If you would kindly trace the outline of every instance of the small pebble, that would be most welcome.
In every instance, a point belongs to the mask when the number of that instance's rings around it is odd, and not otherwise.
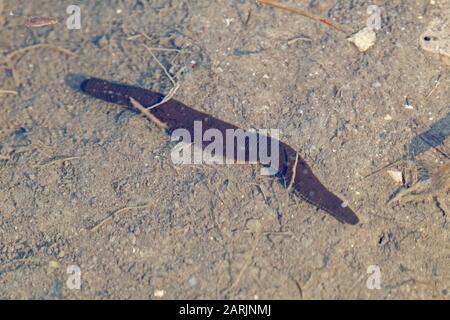
[[[163,290],[155,290],[154,292],[154,296],[158,298],[160,298],[164,297],[165,293],[165,291]]]
[[[389,170],[387,172],[392,179],[397,183],[401,184],[403,181],[403,175],[401,171],[393,169]]]
[[[194,276],[192,276],[188,281],[190,286],[193,287],[195,287],[198,283],[198,281],[196,277]]]
[[[371,29],[366,27],[355,34],[348,38],[348,41],[353,42],[360,52],[364,52],[366,51],[375,44],[376,40],[376,32]]]

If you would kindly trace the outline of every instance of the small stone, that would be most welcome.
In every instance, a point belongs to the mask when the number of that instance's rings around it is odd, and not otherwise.
[[[387,171],[387,172],[392,179],[397,183],[402,184],[403,182],[403,175],[401,171],[395,169],[391,169]]]
[[[196,277],[194,276],[192,276],[188,281],[190,286],[193,287],[195,287],[198,283],[198,281]]]
[[[391,121],[393,119],[391,115],[389,115],[389,114],[385,116],[384,119],[384,120],[389,121]]]
[[[367,27],[366,27],[348,38],[348,41],[353,42],[360,52],[364,52],[366,51],[375,44],[376,40],[376,35],[375,31]]]
[[[380,88],[381,87],[381,83],[378,81],[377,81],[373,83],[373,87],[376,88]]]
[[[154,296],[158,298],[160,298],[164,297],[165,293],[165,291],[163,290],[155,290],[154,292]]]

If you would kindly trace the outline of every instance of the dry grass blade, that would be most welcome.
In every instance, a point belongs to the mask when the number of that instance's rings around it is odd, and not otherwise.
[[[294,163],[292,175],[291,180],[287,189],[289,193],[291,191],[293,184],[295,181],[296,175],[296,171],[299,158],[299,155],[297,151],[296,156],[295,163]]]
[[[44,48],[53,50],[72,56],[76,56],[76,54],[67,49],[61,48],[57,46],[49,44],[35,44],[37,45],[32,45],[27,47],[21,48],[10,53],[5,56],[3,60],[0,64],[7,64],[11,63],[14,58],[15,57],[20,54],[24,54],[31,50],[42,49]]]
[[[125,40],[130,41],[132,41],[136,39],[143,37],[147,40],[149,41],[153,41],[152,40],[148,35],[143,32],[141,32],[135,35],[131,36],[130,36]],[[153,47],[148,47],[153,51],[172,52],[180,52],[183,50],[173,48],[169,48]]]
[[[3,14],[4,8],[4,0],[0,0],[0,25],[1,27],[4,23],[4,18]]]
[[[126,207],[115,211],[111,214],[105,218],[101,220],[101,221],[91,228],[89,230],[92,232],[94,232],[100,228],[104,225],[109,222],[116,216],[119,214],[129,210],[149,208],[153,204],[145,204],[147,205],[138,206]]]
[[[303,9],[297,8],[292,7],[282,3],[272,0],[257,0],[258,3],[270,6],[291,12],[311,19],[322,23],[339,31],[346,33],[351,33],[351,30],[333,21],[323,17],[315,15]]]
[[[176,86],[176,83],[172,76],[165,67],[157,58],[153,53],[151,48],[145,45],[143,45],[149,52],[152,56],[154,59],[163,70],[174,86]]]
[[[73,160],[83,158],[79,156],[71,156],[69,157],[55,157],[49,160],[45,161],[41,163],[41,166],[49,166],[53,164],[62,163]]]
[[[136,100],[134,98],[130,97],[130,101],[134,108],[135,108],[139,111],[148,119],[153,122],[160,127],[164,129],[168,127],[167,126],[152,114],[152,113]]]
[[[0,96],[9,95],[18,95],[18,92],[13,90],[6,90],[0,89]]]
[[[20,78],[17,71],[14,66],[17,61],[17,56],[21,55],[25,55],[27,52],[38,49],[49,49],[53,50],[72,56],[76,56],[76,54],[67,49],[61,48],[57,46],[49,44],[36,44],[16,50],[6,55],[0,62],[0,66],[5,67],[10,69],[15,82],[18,88],[21,84]]]
[[[179,84],[177,83],[173,77],[164,66],[157,58],[153,53],[151,48],[145,45],[143,45],[149,52],[158,64],[163,70],[166,75],[170,80],[173,86],[169,92],[164,98],[162,101],[148,108],[148,110],[150,110],[159,106],[171,100],[179,88]],[[182,70],[181,70],[177,73],[179,74]]]

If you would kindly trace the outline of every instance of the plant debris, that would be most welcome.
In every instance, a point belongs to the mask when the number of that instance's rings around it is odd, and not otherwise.
[[[43,16],[28,16],[30,17],[26,17],[24,25],[30,28],[39,28],[53,25],[58,24],[58,19],[53,17]]]
[[[257,0],[258,3],[270,6],[281,9],[300,15],[322,23],[339,31],[346,33],[351,32],[348,28],[337,23],[331,20],[321,16],[315,15],[303,9],[291,7],[285,4],[272,0]]]

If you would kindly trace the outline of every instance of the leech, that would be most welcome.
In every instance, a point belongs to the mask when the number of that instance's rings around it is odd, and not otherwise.
[[[178,101],[172,99],[156,107],[151,107],[164,100],[164,95],[137,87],[115,83],[95,78],[89,78],[81,81],[80,88],[86,94],[105,101],[137,109],[151,121],[163,128],[169,135],[177,129],[183,129],[188,131],[191,137],[195,136],[196,121],[202,124],[200,133],[202,137],[207,130],[214,129],[225,137],[228,130],[238,130],[238,127],[223,121],[203,112],[193,109]],[[292,195],[300,197],[315,206],[325,211],[342,223],[357,224],[359,219],[349,206],[343,207],[341,199],[327,189],[312,172],[310,168],[294,148],[274,138],[265,136],[268,150],[274,144],[278,144],[279,149],[277,154],[278,166],[272,167],[277,171],[276,175],[284,187],[291,191]],[[222,147],[224,151],[230,151],[231,160],[235,161],[239,160],[238,147],[234,145],[231,150],[227,149],[227,145],[224,140]],[[253,159],[250,155],[248,142],[246,141],[244,159],[246,164],[251,163]],[[210,141],[201,141],[194,146],[205,150],[209,145]],[[258,153],[257,162],[261,163],[262,159]],[[290,185],[285,185],[288,180]],[[264,136],[258,133],[258,137]],[[291,162],[295,157],[295,163]]]

